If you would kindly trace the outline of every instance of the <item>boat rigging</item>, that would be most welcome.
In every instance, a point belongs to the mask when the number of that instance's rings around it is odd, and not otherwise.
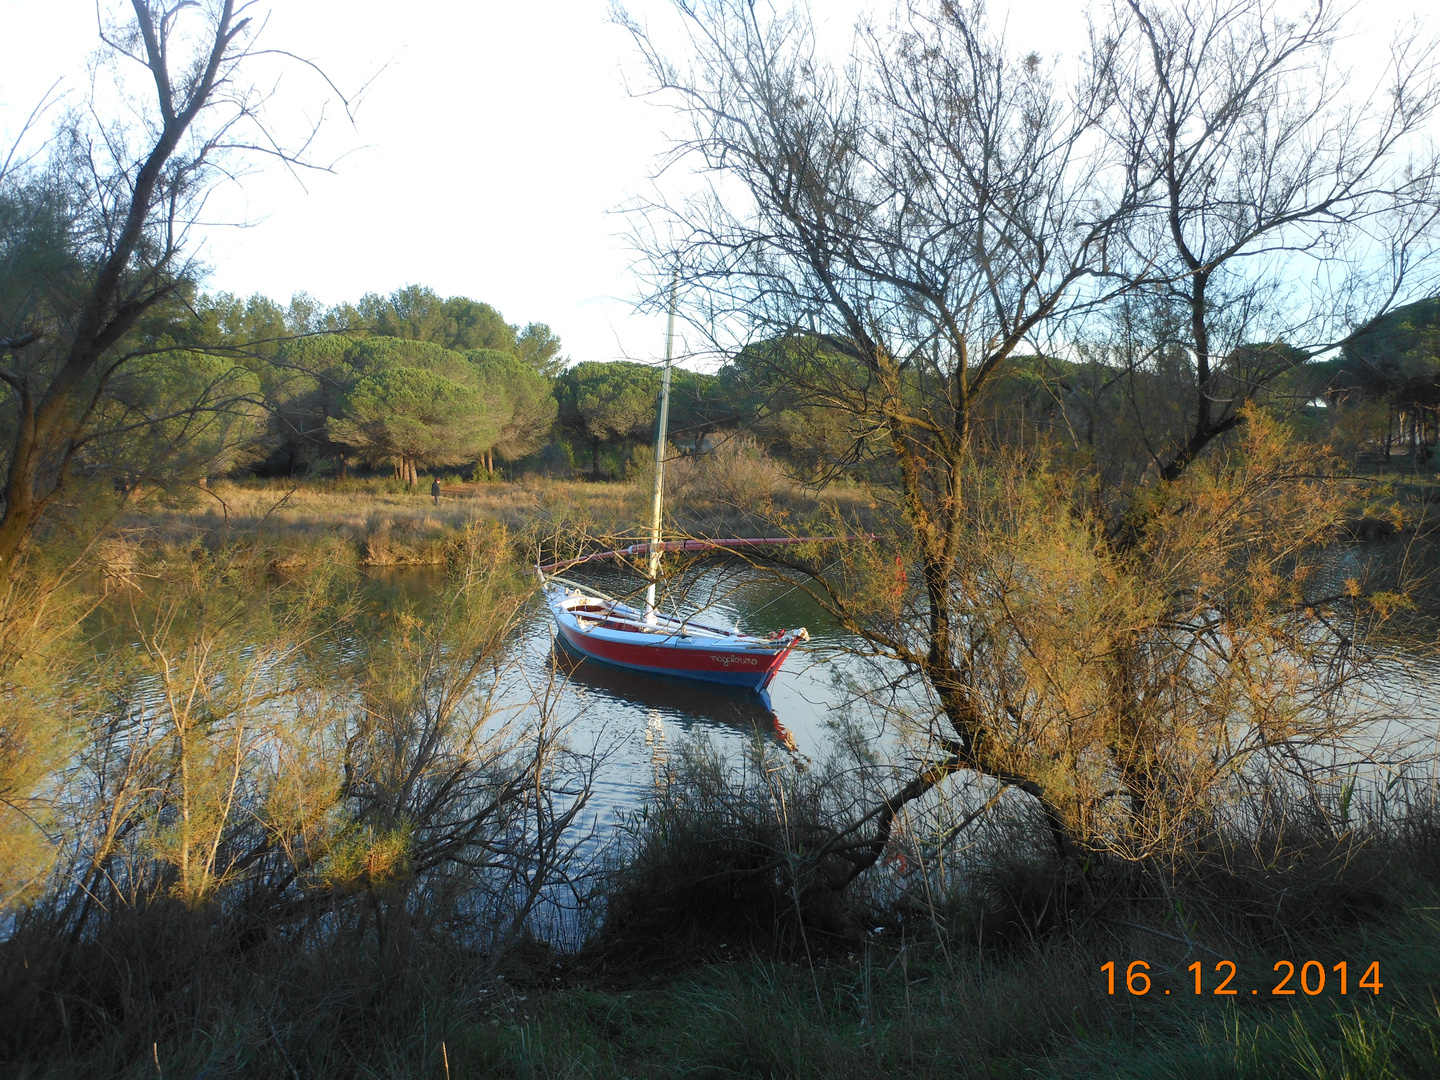
[[[804,628],[778,630],[764,637],[709,625],[689,616],[661,614],[656,603],[661,557],[665,551],[694,551],[804,542],[798,538],[774,538],[662,541],[664,451],[666,445],[678,275],[672,281],[654,456],[654,480],[649,542],[613,551],[537,566],[561,641],[584,656],[632,670],[754,689],[763,695],[790,652],[810,637]],[[595,559],[648,555],[647,589],[643,611],[588,587],[558,577],[558,572]]]

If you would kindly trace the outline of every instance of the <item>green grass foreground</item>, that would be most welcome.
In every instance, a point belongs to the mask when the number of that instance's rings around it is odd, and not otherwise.
[[[1440,1075],[1440,908],[1429,890],[1392,916],[1315,944],[1235,955],[1240,995],[1227,999],[1209,996],[1215,955],[1181,945],[1174,926],[1158,932],[1115,926],[1001,953],[952,943],[948,948],[888,928],[864,945],[813,964],[720,953],[702,965],[582,973],[538,948],[480,990],[460,963],[406,966],[397,982],[385,978],[371,957],[307,956],[232,987],[224,1014],[140,1047],[123,1038],[73,1057],[62,1048],[9,1074],[36,1080],[78,1077],[239,1077],[662,1078],[1064,1077],[1295,1078],[1373,1080]],[[1294,961],[1350,962],[1348,995],[1339,996],[1331,981],[1318,996],[1271,997],[1272,966],[1282,953]],[[1108,994],[1102,963],[1147,959],[1156,985],[1147,995]],[[1378,995],[1355,986],[1366,965],[1378,959],[1383,987]],[[1202,960],[1208,996],[1195,998],[1189,963]]]
[[[1316,952],[1319,957],[1379,959],[1384,988],[1357,994],[1352,973],[1348,995],[1277,997],[1195,998],[1187,963],[1200,957],[1208,974],[1214,957],[1156,946],[1154,937],[1117,938],[1108,950],[1098,942],[1061,944],[1008,958],[949,952],[886,937],[861,954],[816,967],[748,960],[714,964],[628,991],[585,988],[516,996],[485,1020],[458,1024],[445,1043],[452,1076],[577,1077],[1082,1077],[1238,1077],[1377,1078],[1430,1076],[1440,1072],[1440,926],[1434,910],[1415,909],[1383,929],[1371,928]],[[1101,962],[1148,958],[1157,985],[1147,996],[1105,995]],[[1242,980],[1272,985],[1269,956],[1240,958]],[[1158,989],[1166,976],[1175,988],[1167,998]],[[415,1075],[426,1073],[424,1061],[414,1060]]]

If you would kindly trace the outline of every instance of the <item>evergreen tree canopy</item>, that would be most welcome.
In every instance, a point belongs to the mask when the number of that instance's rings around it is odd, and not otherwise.
[[[395,461],[413,483],[416,468],[458,464],[475,460],[498,439],[498,417],[477,387],[467,386],[421,366],[385,366],[361,378],[342,401],[343,418],[327,422],[331,439],[354,448],[370,461]]]
[[[522,361],[547,378],[556,378],[563,372],[568,362],[561,354],[561,342],[547,324],[532,322],[519,332],[515,345],[515,353]]]
[[[368,293],[354,310],[357,322],[375,336],[428,342],[455,351],[490,350],[516,356],[546,377],[556,377],[567,363],[561,354],[561,342],[545,323],[531,323],[522,328],[508,323],[492,305],[462,297],[440,298],[432,289],[412,284],[396,291],[386,297]]]
[[[765,442],[805,473],[817,478],[831,477],[860,462],[875,451],[874,428],[833,407],[850,385],[864,384],[860,364],[828,339],[815,335],[790,335],[752,343],[732,358],[719,372],[720,396],[734,412],[737,424],[750,425]]]
[[[371,293],[362,298],[357,307],[358,314],[371,333],[380,336],[428,342],[448,349],[495,348],[513,352],[516,337],[514,328],[490,305],[459,297],[442,300],[432,289],[410,284],[385,297]]]
[[[609,363],[585,362],[568,369],[558,382],[559,419],[563,429],[574,438],[589,444],[592,456],[592,474],[599,475],[599,446],[607,441],[642,442],[654,428],[656,402],[660,387],[660,373],[652,367],[634,362],[618,361]]]
[[[496,440],[489,449],[503,458],[513,460],[537,450],[555,422],[558,407],[549,379],[519,357],[492,350],[472,350],[465,357],[475,368],[497,410],[498,427]]]
[[[1330,380],[1330,390],[1337,393],[1357,392],[1364,398],[1389,401],[1402,409],[1435,407],[1440,400],[1440,298],[1431,298],[1398,309],[1377,321],[1373,327],[1353,339],[1344,348]]]

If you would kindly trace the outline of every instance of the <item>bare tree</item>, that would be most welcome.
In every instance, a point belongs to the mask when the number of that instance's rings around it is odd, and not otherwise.
[[[1429,167],[1392,170],[1429,115],[1423,65],[1405,76],[1394,108],[1344,121],[1304,109],[1292,92],[1308,48],[1334,31],[1327,14],[1315,30],[1279,26],[1255,3],[1232,9],[1224,38],[1160,45],[1154,17],[1099,26],[1069,81],[1037,56],[1012,55],[974,7],[908,5],[887,33],[865,28],[843,73],[822,60],[806,19],[740,1],[702,5],[676,0],[689,34],[689,67],[677,68],[641,26],[632,27],[654,82],[689,124],[667,168],[688,160],[703,180],[697,196],[637,206],[657,297],[676,264],[698,326],[760,384],[843,417],[852,459],[872,454],[894,499],[884,544],[846,553],[842,572],[819,575],[824,604],[871,649],[919,678],[940,720],[913,777],[814,849],[847,859],[846,882],[880,857],[905,806],[959,771],[1033,796],[1058,854],[1138,858],[1181,849],[1228,815],[1227,802],[1260,765],[1343,736],[1345,691],[1361,664],[1357,643],[1376,611],[1365,607],[1363,582],[1331,580],[1322,552],[1342,503],[1246,401],[1298,356],[1279,336],[1252,338],[1296,285],[1296,263],[1309,258],[1372,308],[1407,288],[1434,213]],[[975,421],[1021,357],[1067,330],[1080,334],[1127,312],[1129,374],[1148,373],[1149,412],[1180,437],[1169,449],[1152,438],[1149,475],[1127,485],[1110,518],[1095,497],[1097,472],[982,454]],[[1166,63],[1181,53],[1198,65],[1184,111],[1140,78],[1152,53]],[[1257,430],[1201,461],[1201,452],[1250,417]],[[1184,139],[1198,148],[1182,176],[1177,164]],[[1176,8],[1175,31],[1206,20]],[[1210,77],[1226,56],[1231,75]]]
[[[680,237],[648,244],[658,288],[674,264],[701,325],[717,340],[728,334],[753,341],[746,360],[769,383],[854,419],[852,455],[879,444],[893,467],[905,550],[919,562],[925,612],[920,621],[881,626],[837,591],[828,598],[843,622],[923,677],[948,719],[947,760],[901,796],[919,797],[950,770],[971,769],[1021,788],[1041,800],[1063,846],[1059,816],[1037,776],[1017,774],[987,725],[958,627],[967,616],[952,584],[973,508],[966,475],[974,464],[972,420],[987,388],[1049,323],[1068,309],[1103,299],[1113,237],[1143,195],[1090,135],[1109,83],[1083,71],[1068,86],[1037,56],[1013,58],[976,7],[911,5],[891,33],[864,30],[850,67],[840,72],[819,57],[810,25],[797,13],[766,15],[752,3],[691,4],[676,2],[689,32],[691,68],[678,71],[642,27],[631,24],[658,93],[668,95],[690,127],[676,143],[675,157],[693,162],[709,185],[684,204],[653,203],[637,208],[651,234]]]
[[[154,97],[140,117],[120,120],[104,115],[105,92],[96,88],[85,112],[73,111],[58,128],[56,144],[43,171],[12,165],[0,179],[0,197],[13,212],[15,231],[6,238],[5,269],[17,271],[21,284],[5,290],[7,303],[0,317],[1,375],[15,402],[0,523],[0,584],[10,580],[23,546],[69,474],[86,428],[113,377],[143,351],[126,345],[143,315],[169,299],[195,270],[187,253],[190,230],[214,185],[264,154],[292,165],[305,165],[309,136],[287,148],[276,137],[263,116],[267,96],[246,82],[244,73],[260,56],[285,54],[258,48],[250,3],[218,0],[202,3],[132,0],[132,20],[102,29],[102,65],[115,65],[124,101],[126,65],[139,65]],[[17,264],[16,252],[32,257]]]
[[[1244,405],[1285,370],[1371,326],[1394,305],[1431,294],[1438,284],[1432,256],[1440,204],[1440,165],[1431,134],[1437,107],[1436,44],[1410,29],[1396,37],[1383,76],[1360,85],[1342,65],[1349,10],[1323,1],[1295,18],[1272,0],[1181,0],[1177,4],[1128,0],[1112,5],[1091,28],[1091,42],[1107,51],[1112,106],[1098,120],[1149,196],[1130,220],[1127,235],[1136,286],[1118,313],[1132,341],[1138,318],[1147,348],[1129,350],[1121,362],[1141,374],[1154,371],[1149,361],[1177,348],[1189,355],[1190,369],[1180,430],[1151,432],[1152,463],[1164,479],[1173,480],[1215,439],[1241,422]]]

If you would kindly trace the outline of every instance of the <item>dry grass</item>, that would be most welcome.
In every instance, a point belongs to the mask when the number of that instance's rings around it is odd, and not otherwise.
[[[159,500],[123,518],[120,528],[131,543],[147,545],[249,541],[275,549],[274,564],[285,568],[325,559],[378,566],[444,563],[452,537],[474,522],[498,522],[523,535],[533,532],[537,525],[583,521],[588,527],[614,530],[621,523],[639,520],[639,487],[631,484],[595,485],[564,481],[500,484],[445,484],[438,502],[425,490],[407,491],[382,482],[252,481],[219,482],[198,500]]]
[[[375,566],[428,565],[444,563],[456,535],[472,522],[498,522],[531,546],[553,547],[562,555],[609,542],[628,543],[639,538],[649,515],[649,480],[601,483],[533,477],[510,483],[446,483],[437,503],[425,488],[410,492],[385,481],[320,481],[256,480],[219,482],[197,498],[144,501],[120,521],[119,538],[108,542],[108,562],[120,566],[135,558],[126,548],[243,541],[271,549],[271,562],[282,569],[329,562]],[[667,505],[667,530],[691,536],[757,535],[776,526],[837,510],[854,519],[870,509],[870,498],[859,489],[818,493],[783,478],[772,463],[727,459],[715,476],[678,485]],[[749,466],[762,470],[761,483],[748,483]]]

